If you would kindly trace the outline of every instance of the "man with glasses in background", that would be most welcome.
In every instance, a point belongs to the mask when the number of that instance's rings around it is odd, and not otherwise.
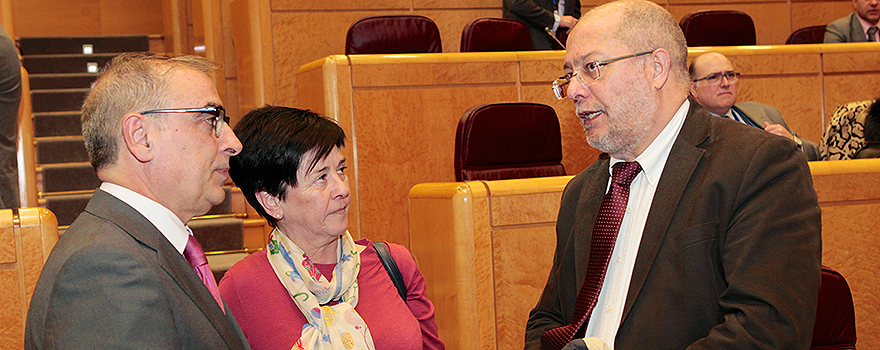
[[[729,118],[750,126],[762,129],[773,134],[789,138],[798,144],[806,155],[808,160],[819,160],[819,154],[818,145],[808,140],[800,138],[785,122],[779,110],[771,106],[755,102],[737,102],[739,72],[735,72],[732,64],[727,57],[720,53],[714,52],[707,52],[694,58],[689,67],[689,73],[693,82],[690,91],[691,96],[702,106],[715,116],[721,116]]]
[[[141,53],[126,53],[115,58],[103,69],[84,102],[82,113],[83,135],[91,163],[102,182],[84,211],[61,237],[45,263],[29,306],[24,349],[250,349],[233,316],[222,300],[201,248],[185,224],[194,216],[202,215],[225,199],[224,182],[228,180],[229,159],[243,147],[232,131],[214,84],[209,75],[217,68],[212,62],[197,56],[167,57]]]
[[[570,34],[563,68],[566,74],[552,84],[557,95],[572,100],[589,144],[605,153],[598,160],[570,181],[563,192],[556,228],[556,251],[545,288],[526,325],[525,349],[759,349],[807,349],[810,344],[816,307],[821,261],[820,212],[806,159],[795,142],[712,114],[687,99],[691,82],[687,70],[687,49],[684,36],[673,16],[657,4],[643,0],[622,0],[598,6],[585,15]]]

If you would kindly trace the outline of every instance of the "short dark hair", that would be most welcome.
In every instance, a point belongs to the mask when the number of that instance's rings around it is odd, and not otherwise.
[[[297,171],[303,164],[303,157],[312,152],[314,157],[306,170],[311,170],[320,160],[325,158],[334,148],[342,148],[345,144],[345,133],[335,121],[308,110],[277,106],[265,106],[248,112],[234,127],[234,132],[243,145],[242,151],[230,159],[230,176],[254,209],[274,228],[278,220],[267,214],[256,198],[256,192],[264,191],[282,200],[285,200],[287,186],[297,187]]]
[[[864,131],[864,137],[866,142],[876,142],[880,141],[880,98],[873,103],[869,109],[865,120]]]

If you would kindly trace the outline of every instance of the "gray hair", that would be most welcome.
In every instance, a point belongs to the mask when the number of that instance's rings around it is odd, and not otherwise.
[[[91,89],[82,106],[82,133],[91,164],[96,170],[115,163],[118,156],[121,132],[120,123],[124,114],[158,108],[170,97],[168,77],[178,69],[192,69],[212,76],[218,66],[208,59],[198,56],[189,56],[171,57],[142,52],[123,53],[114,58],[99,72],[98,77],[91,85]]]

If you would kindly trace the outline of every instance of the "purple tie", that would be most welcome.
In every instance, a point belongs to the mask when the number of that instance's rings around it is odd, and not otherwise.
[[[225,313],[225,310],[219,292],[216,281],[210,268],[202,247],[192,235],[189,235],[189,238],[183,254],[186,259],[193,268],[219,305],[221,310]]]
[[[603,199],[593,230],[591,241],[591,248],[586,277],[577,298],[574,309],[574,318],[570,324],[551,329],[542,334],[542,347],[546,350],[559,350],[572,340],[575,334],[585,323],[589,319],[596,304],[600,292],[622,220],[625,212],[630,190],[630,185],[641,170],[641,166],[636,162],[619,162],[614,165],[610,189]]]

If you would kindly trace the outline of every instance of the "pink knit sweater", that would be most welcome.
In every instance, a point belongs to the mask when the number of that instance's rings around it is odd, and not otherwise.
[[[363,239],[355,243],[368,246],[362,253],[360,271],[358,276],[359,292],[359,301],[355,309],[369,327],[376,350],[446,349],[443,343],[439,338],[435,321],[433,304],[426,297],[425,281],[410,253],[402,245],[388,244],[391,253],[400,270],[407,289],[407,304],[402,301],[369,240]],[[232,267],[219,282],[221,296],[231,310],[253,350],[275,349],[289,350],[300,336],[306,320],[274,273],[268,261],[265,249],[247,257]],[[335,264],[316,266],[324,275],[330,277]]]

